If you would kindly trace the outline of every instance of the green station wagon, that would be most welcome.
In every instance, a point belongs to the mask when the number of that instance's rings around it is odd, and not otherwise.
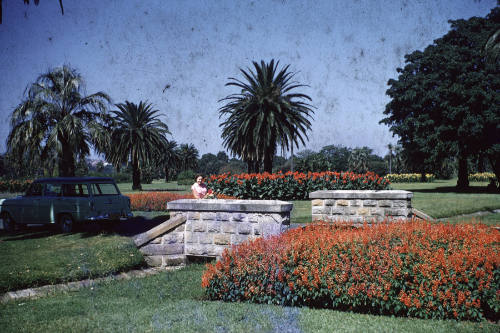
[[[0,217],[3,222],[4,229],[8,231],[15,229],[16,224],[58,224],[62,232],[71,232],[75,223],[94,221],[112,221],[125,220],[132,216],[129,198],[122,195],[112,178],[90,177],[61,177],[59,178],[47,178],[35,180],[28,189],[25,195],[10,199],[0,199]]]

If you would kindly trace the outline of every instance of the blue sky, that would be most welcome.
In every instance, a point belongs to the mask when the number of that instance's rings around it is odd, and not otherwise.
[[[5,152],[5,141],[9,132],[8,120],[13,108],[22,100],[25,87],[47,69],[67,64],[77,69],[85,78],[87,94],[105,90],[115,102],[148,100],[159,110],[173,135],[169,138],[181,143],[193,143],[202,153],[223,151],[218,109],[222,104],[217,101],[236,90],[225,86],[228,77],[239,77],[239,68],[250,67],[252,61],[276,59],[297,72],[296,80],[309,86],[301,91],[312,97],[316,112],[307,144],[296,150],[309,149],[318,150],[327,144],[338,144],[350,147],[368,146],[381,156],[387,152],[386,144],[397,142],[386,126],[378,124],[389,99],[385,94],[388,79],[397,77],[396,68],[404,65],[404,54],[424,48],[449,30],[448,20],[487,15],[496,4],[496,0],[395,0],[391,1],[355,0],[296,1],[290,0],[242,1],[226,0],[222,1],[108,0],[63,0],[65,14],[61,16],[58,1],[41,0],[39,6],[25,6],[21,0],[3,0],[3,23],[0,27],[0,112],[3,120],[0,124],[0,152]]]

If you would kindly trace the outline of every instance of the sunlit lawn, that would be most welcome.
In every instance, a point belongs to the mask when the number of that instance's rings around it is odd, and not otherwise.
[[[425,320],[358,314],[337,311],[305,308],[296,308],[245,303],[228,303],[208,301],[204,299],[204,294],[200,284],[203,265],[192,265],[181,270],[162,273],[144,278],[125,281],[109,281],[74,292],[57,294],[34,300],[13,301],[0,305],[0,326],[3,332],[249,332],[429,332],[498,332],[500,326],[487,322],[472,323],[468,322]]]

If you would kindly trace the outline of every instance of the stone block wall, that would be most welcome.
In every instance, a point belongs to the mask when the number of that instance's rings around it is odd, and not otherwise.
[[[395,190],[374,191],[370,190],[326,190],[309,193],[309,196],[312,201],[312,220],[317,221],[321,220],[330,222],[341,221],[350,221],[357,224],[379,222],[387,218],[393,219],[410,218],[412,214],[412,209],[411,200],[413,193],[407,191]]]
[[[182,199],[167,203],[167,208],[170,212],[170,221],[179,221],[156,232],[151,232],[150,240],[145,236],[137,236],[143,240],[148,239],[147,242],[141,241],[140,249],[150,266],[170,266],[184,263],[187,256],[220,257],[224,249],[258,237],[265,237],[278,234],[289,228],[290,222],[290,213],[294,204],[275,200],[250,200]]]

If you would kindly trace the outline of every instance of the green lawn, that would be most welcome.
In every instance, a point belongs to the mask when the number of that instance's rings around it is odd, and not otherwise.
[[[14,234],[0,234],[0,293],[8,291],[57,283],[78,280],[103,276],[144,266],[144,259],[129,237],[121,236],[115,234],[98,232],[84,232],[69,234],[57,234],[47,227],[41,228],[30,228],[25,231]]]
[[[500,326],[486,322],[477,323],[452,321],[422,320],[358,314],[337,311],[305,308],[295,308],[244,303],[225,303],[204,300],[204,295],[200,283],[201,277],[204,267],[200,265],[192,265],[181,270],[166,272],[140,279],[109,281],[74,292],[57,294],[34,300],[13,301],[0,305],[0,326],[4,332],[179,332],[379,332],[498,332]]]
[[[430,183],[395,183],[391,184],[394,189],[399,189],[411,191],[414,195],[412,202],[414,207],[435,218],[443,218],[472,213],[480,211],[490,211],[496,209],[500,209],[500,194],[486,193],[487,182],[471,182],[471,189],[465,193],[455,191],[456,179],[451,180],[440,180]],[[485,220],[491,222],[500,222],[497,217],[493,216]]]

